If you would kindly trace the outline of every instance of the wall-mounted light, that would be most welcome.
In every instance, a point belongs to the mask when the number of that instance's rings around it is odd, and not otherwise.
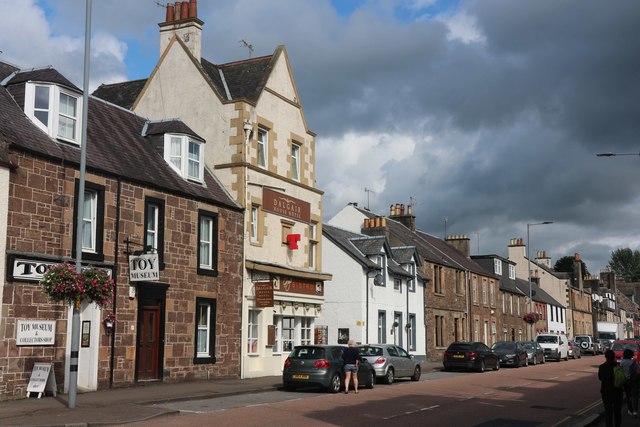
[[[245,133],[245,143],[248,143],[250,138],[251,133],[253,128],[253,125],[248,121],[250,120],[245,120],[243,124],[243,129]]]

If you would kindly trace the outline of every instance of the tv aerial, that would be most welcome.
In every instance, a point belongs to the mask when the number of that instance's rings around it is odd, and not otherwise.
[[[239,42],[242,46],[243,47],[247,49],[249,53],[249,57],[250,59],[254,50],[254,47],[250,41],[244,38],[240,40],[239,41]]]

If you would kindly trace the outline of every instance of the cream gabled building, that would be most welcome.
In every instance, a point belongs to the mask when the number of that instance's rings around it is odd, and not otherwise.
[[[167,5],[166,21],[160,24],[160,59],[148,79],[101,86],[93,94],[150,118],[157,119],[179,118],[207,141],[202,151],[190,152],[184,168],[195,167],[202,161],[222,183],[233,199],[245,209],[244,232],[244,259],[242,315],[242,377],[279,375],[289,351],[294,345],[323,341],[324,333],[315,330],[315,319],[321,311],[324,298],[324,282],[332,276],[322,272],[322,191],[316,188],[315,151],[315,134],[308,128],[285,48],[279,45],[271,55],[222,64],[214,64],[201,57],[203,22],[197,18],[196,1],[192,1]],[[220,334],[237,334],[221,325]]]

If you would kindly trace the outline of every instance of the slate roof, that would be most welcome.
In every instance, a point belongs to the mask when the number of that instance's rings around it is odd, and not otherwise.
[[[179,195],[204,201],[234,209],[240,209],[213,175],[205,169],[204,184],[193,183],[182,178],[166,163],[154,138],[159,139],[163,136],[142,136],[142,130],[147,120],[131,112],[94,97],[89,97],[86,163],[87,170],[121,177],[141,185],[145,185]],[[29,80],[26,76],[34,76],[33,72],[27,72],[26,75],[18,74],[8,82],[7,89],[0,87],[0,133],[5,141],[10,144],[10,149],[22,150],[54,160],[61,160],[78,166],[80,162],[80,146],[64,143],[51,138],[30,120],[9,93],[10,87],[23,86]],[[56,72],[47,74],[53,76],[56,81],[64,81],[59,79],[60,74]],[[45,75],[38,73],[40,82]]]
[[[365,255],[369,255],[369,256],[381,254],[385,249],[386,243],[386,239],[382,236],[360,236],[358,237],[353,237],[350,239],[351,243],[355,246]]]
[[[505,258],[494,254],[488,255],[479,255],[471,256],[471,258],[487,270],[494,267],[494,260],[497,259],[507,264],[514,264],[514,263]],[[507,275],[503,274],[502,276],[496,275],[496,277],[499,277],[500,283],[499,281],[500,290],[507,292],[516,294],[521,295],[525,295],[516,285],[514,279],[510,279]]]
[[[363,266],[369,269],[375,269],[380,270],[380,266],[369,259],[355,246],[351,243],[350,239],[362,237],[361,235],[336,227],[323,223],[322,228],[323,237],[326,237],[343,250],[355,260]]]
[[[256,103],[264,87],[271,72],[276,54],[281,49],[280,45],[274,54],[250,59],[222,64],[215,64],[203,58],[200,64],[203,71],[213,84],[215,90],[223,101],[235,101],[244,99],[252,103]],[[102,84],[93,92],[94,96],[103,99],[127,109],[131,109],[135,101],[146,84],[146,79],[109,84]],[[224,75],[224,82],[220,74]],[[231,98],[228,98],[227,89]]]
[[[164,119],[166,120],[147,121],[146,125],[143,129],[143,136],[150,135],[163,135],[167,133],[183,134],[188,135],[203,142],[205,142],[199,135],[183,122],[177,119]]]
[[[616,291],[616,300],[618,306],[626,311],[626,312],[634,314],[638,314],[639,307],[620,290],[618,288]]]
[[[92,95],[124,108],[127,109],[131,109],[134,103],[147,81],[147,79],[139,79],[141,80],[136,80],[111,84],[102,84],[94,91]]]
[[[534,294],[532,299],[537,302],[565,308],[565,306],[556,300],[550,295],[536,284],[537,283],[532,282],[531,287],[532,291]],[[529,295],[529,284],[528,280],[516,279],[516,285],[523,294],[527,296]]]

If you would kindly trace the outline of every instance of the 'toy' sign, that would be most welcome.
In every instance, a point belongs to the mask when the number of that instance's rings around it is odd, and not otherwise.
[[[133,255],[129,257],[129,265],[130,281],[158,281],[159,277],[158,254],[143,254],[135,256]]]

